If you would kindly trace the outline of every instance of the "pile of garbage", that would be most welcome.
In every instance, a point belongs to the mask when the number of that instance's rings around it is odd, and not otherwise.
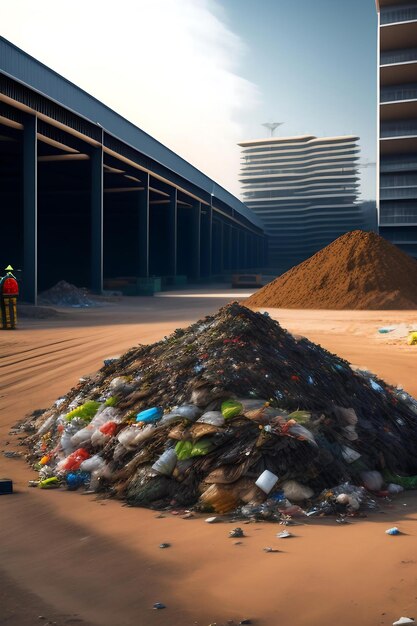
[[[98,306],[98,304],[91,296],[86,288],[79,288],[63,280],[61,280],[51,288],[41,293],[38,300],[40,304],[70,307],[77,307],[77,308]]]
[[[32,484],[43,488],[65,486],[70,489],[81,488],[121,498],[133,505],[163,509],[167,507],[193,507],[221,514],[236,511],[243,516],[271,518],[296,511],[300,503],[313,514],[357,510],[370,499],[367,489],[377,493],[394,493],[404,487],[415,487],[417,470],[417,402],[403,391],[389,386],[366,371],[354,371],[347,362],[304,338],[295,338],[267,315],[254,312],[234,302],[216,313],[151,345],[135,347],[119,358],[107,359],[103,368],[93,375],[81,379],[78,385],[46,411],[34,413],[21,427],[27,433],[28,459],[39,472],[39,480]]]
[[[259,290],[244,302],[246,306],[255,307],[314,309],[364,309],[382,310],[417,309],[417,261],[397,247],[375,233],[358,230],[346,233],[302,263],[294,267]]]

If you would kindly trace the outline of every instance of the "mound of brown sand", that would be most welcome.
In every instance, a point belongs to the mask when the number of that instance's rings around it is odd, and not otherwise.
[[[311,257],[265,286],[245,301],[245,306],[256,307],[314,309],[371,309],[375,310],[388,309],[417,309],[417,262],[398,248],[375,233],[356,230],[345,234]]]

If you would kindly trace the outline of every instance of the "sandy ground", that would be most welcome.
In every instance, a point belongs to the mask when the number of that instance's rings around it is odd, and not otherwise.
[[[164,518],[152,511],[123,507],[120,503],[63,491],[40,491],[27,487],[28,479],[36,478],[23,461],[5,458],[2,452],[17,443],[8,433],[11,426],[33,408],[46,407],[75,384],[80,376],[97,370],[105,357],[116,355],[135,344],[151,342],[211,312],[243,292],[213,292],[205,294],[190,293],[170,294],[154,298],[128,298],[100,309],[67,310],[52,319],[21,319],[18,330],[0,332],[0,476],[13,478],[16,494],[0,497],[0,624],[27,626],[34,624],[84,624],[106,626],[191,626],[226,625],[250,618],[256,626],[389,625],[402,615],[417,616],[417,496],[410,492],[382,505],[382,511],[343,526],[331,519],[311,520],[292,529],[295,536],[287,541],[275,538],[280,526],[264,523],[244,525],[246,536],[239,545],[227,537],[231,527],[226,522],[210,526],[200,519],[183,519],[168,512]],[[404,339],[376,333],[380,326],[417,323],[417,311],[364,312],[272,310],[268,311],[289,331],[302,334],[355,364],[369,368],[391,383],[399,384],[417,397],[416,348],[407,346]],[[396,538],[385,535],[385,529],[397,524],[404,533]],[[280,552],[267,554],[262,549],[267,546],[279,547]],[[163,602],[167,608],[159,611],[151,609],[155,602]],[[170,549],[159,550],[161,541],[171,543]]]

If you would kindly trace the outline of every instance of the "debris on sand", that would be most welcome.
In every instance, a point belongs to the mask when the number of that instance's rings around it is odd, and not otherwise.
[[[40,487],[48,488],[60,485],[72,490],[84,489],[123,499],[130,505],[189,511],[189,506],[219,515],[233,511],[243,517],[275,520],[290,524],[291,516],[325,514],[356,514],[362,506],[374,504],[367,489],[376,492],[383,490],[385,472],[389,483],[417,473],[417,401],[366,372],[352,370],[347,362],[305,339],[297,339],[268,317],[233,302],[216,313],[151,345],[135,347],[80,383],[49,409],[28,419],[21,431],[37,430],[26,439],[29,450],[28,459],[39,472]]]
[[[71,307],[77,307],[77,308],[98,306],[100,304],[92,298],[87,289],[83,288],[79,288],[63,280],[61,280],[51,288],[41,293],[38,300],[40,304],[49,305]]]

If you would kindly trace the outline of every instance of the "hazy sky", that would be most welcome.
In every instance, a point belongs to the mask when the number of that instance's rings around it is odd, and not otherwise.
[[[121,0],[117,2],[106,0],[16,0],[3,2],[1,8],[1,34],[23,49],[85,89],[178,153],[235,194],[239,194],[238,178],[240,151],[236,145],[239,140],[265,137],[267,133],[260,123],[267,121],[285,122],[278,133],[284,136],[310,133],[320,136],[356,134],[361,138],[361,161],[376,162],[376,13],[374,0]],[[375,198],[375,167],[361,169],[363,198]]]

